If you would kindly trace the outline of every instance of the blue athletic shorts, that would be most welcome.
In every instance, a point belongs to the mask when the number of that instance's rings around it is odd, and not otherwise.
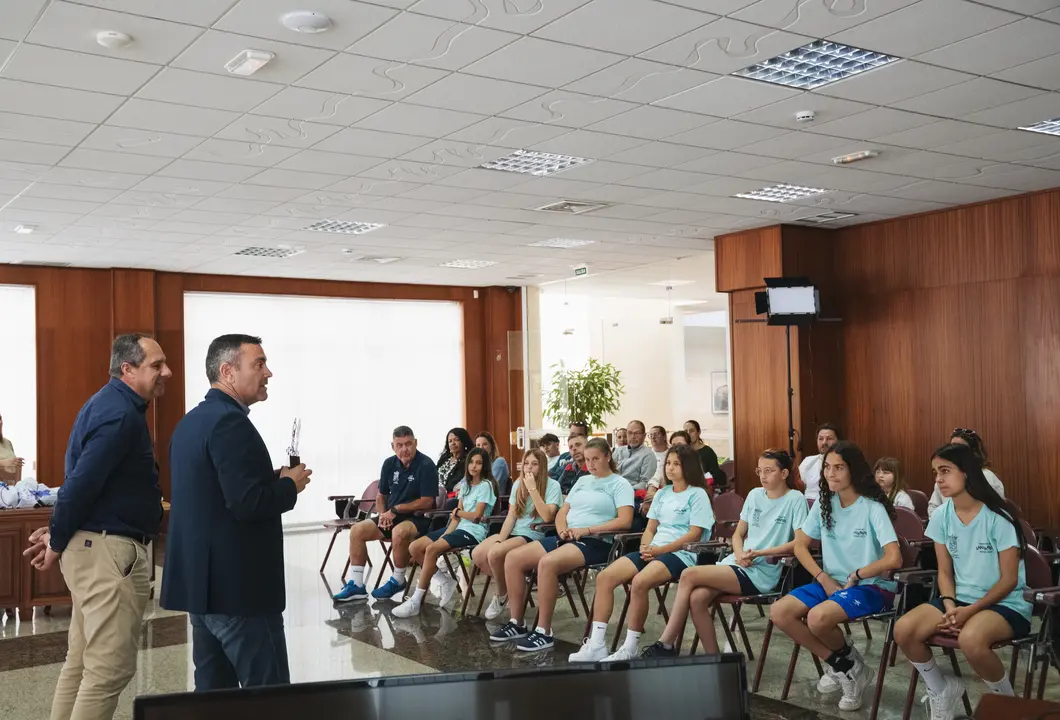
[[[985,607],[982,611],[991,611],[999,615],[1009,624],[1012,629],[1014,638],[1019,638],[1029,635],[1031,630],[1031,625],[1029,621],[1018,612],[1010,608],[997,604]],[[937,598],[929,603],[944,613],[946,612],[944,602]],[[970,604],[956,600],[957,607],[963,607]]]
[[[671,579],[675,581],[679,580],[681,573],[688,567],[683,560],[673,553],[667,553],[655,558],[655,560],[664,564],[670,573]],[[639,551],[627,553],[624,557],[630,560],[635,566],[639,572],[645,568],[649,563],[642,559]]]
[[[452,549],[462,548],[475,546],[480,542],[464,530],[455,530],[451,533],[445,535],[446,527],[441,529],[428,533],[427,537],[433,542],[443,538]]]
[[[838,591],[829,596],[819,583],[814,582],[794,589],[789,593],[811,609],[817,605],[828,600],[835,602],[843,609],[849,619],[853,619],[878,613],[890,608],[894,599],[894,595],[873,585],[859,585],[843,590]]]
[[[607,563],[613,543],[589,536],[577,541],[562,542],[558,536],[551,536],[538,541],[548,554],[563,545],[570,544],[576,546],[582,552],[586,566],[599,565]]]

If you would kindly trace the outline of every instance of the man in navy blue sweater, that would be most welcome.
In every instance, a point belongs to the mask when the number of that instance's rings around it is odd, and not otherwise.
[[[196,691],[290,683],[290,675],[282,617],[286,605],[281,515],[294,507],[299,493],[307,486],[311,472],[303,465],[273,469],[269,450],[248,417],[250,405],[267,399],[268,368],[260,337],[232,334],[213,339],[206,356],[206,374],[212,386],[203,401],[184,416],[175,428],[170,447],[172,495],[161,597],[162,607],[190,613]]]
[[[53,700],[51,720],[106,720],[112,717],[121,693],[135,673],[142,620],[149,597],[151,565],[147,546],[160,527],[162,510],[157,464],[145,415],[149,402],[163,394],[166,381],[172,375],[159,344],[144,334],[125,334],[114,339],[109,370],[112,379],[81,408],[71,432],[65,459],[65,477],[48,527],[37,530],[30,538],[31,546],[25,553],[38,570],[48,570],[58,558],[73,605],[68,637],[68,650]]]

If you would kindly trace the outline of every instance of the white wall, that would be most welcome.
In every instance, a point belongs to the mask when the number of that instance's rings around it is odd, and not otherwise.
[[[0,352],[0,413],[4,422],[3,435],[13,443],[16,454],[25,460],[22,478],[36,478],[37,442],[37,401],[35,288],[31,286],[11,285],[0,285],[0,314],[2,314],[4,338]]]
[[[369,300],[259,295],[188,293],[185,298],[186,407],[190,410],[200,402],[209,388],[203,364],[211,339],[226,333],[244,333],[260,336],[274,377],[269,382],[269,400],[252,406],[250,417],[270,450],[275,468],[286,464],[293,418],[302,418],[300,456],[313,471],[312,480],[293,510],[284,516],[285,525],[309,523],[333,516],[334,507],[325,497],[342,494],[359,495],[378,474],[382,462],[389,454],[393,428],[408,424],[418,436],[420,450],[436,459],[450,427],[464,425],[463,338],[461,309],[459,303]]]
[[[590,356],[614,364],[622,373],[625,391],[619,413],[605,420],[608,428],[623,426],[633,419],[640,419],[648,425],[663,424],[671,433],[689,419],[699,420],[706,438],[721,455],[730,455],[728,415],[713,415],[711,406],[710,371],[728,368],[724,327],[685,327],[686,317],[678,307],[669,308],[667,302],[654,299],[636,299],[570,295],[555,292],[540,294],[542,389],[546,395],[551,385],[552,365],[563,360],[568,368],[581,368]],[[663,325],[658,322],[672,312],[673,325]]]

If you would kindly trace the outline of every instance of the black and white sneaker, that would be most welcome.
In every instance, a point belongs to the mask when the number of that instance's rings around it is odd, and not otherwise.
[[[539,652],[549,650],[554,647],[554,640],[553,636],[540,633],[535,630],[525,637],[516,643],[516,649],[523,652]]]
[[[512,621],[510,621],[491,634],[489,638],[491,642],[507,642],[519,640],[528,637],[529,633],[527,628]]]
[[[677,657],[678,653],[676,648],[667,648],[661,641],[657,641],[640,652],[640,657],[644,658]]]

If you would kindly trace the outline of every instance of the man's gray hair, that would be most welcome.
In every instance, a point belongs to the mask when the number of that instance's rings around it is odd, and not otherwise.
[[[415,438],[414,434],[411,428],[402,424],[393,430],[393,439],[410,438]]]
[[[140,342],[143,339],[152,337],[148,334],[140,333],[131,333],[117,336],[112,345],[109,369],[109,375],[114,378],[122,378],[122,365],[127,363],[134,367],[139,367],[146,357],[146,353]]]
[[[261,345],[262,341],[260,337],[244,334],[227,334],[215,338],[209,346],[206,359],[206,373],[209,381],[214,384],[220,380],[220,366],[225,363],[238,365],[240,352],[243,345]]]

